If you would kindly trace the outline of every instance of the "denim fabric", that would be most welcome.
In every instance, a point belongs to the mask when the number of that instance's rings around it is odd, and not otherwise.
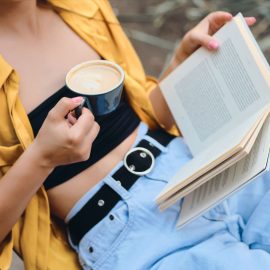
[[[77,213],[89,198],[105,183],[114,189],[123,198],[103,220],[94,227],[83,237],[78,246],[72,246],[77,252],[83,269],[122,270],[141,270],[151,269],[172,270],[177,269],[181,270],[198,269],[270,269],[270,215],[270,181],[267,175],[260,177],[242,190],[180,230],[175,228],[181,206],[181,201],[163,212],[159,211],[154,199],[176,171],[192,157],[182,138],[176,138],[165,148],[150,138],[145,136],[147,126],[141,123],[136,143],[144,137],[150,141],[162,150],[161,155],[156,158],[156,163],[152,172],[139,178],[129,191],[119,186],[111,176],[123,163],[118,164],[114,170],[95,187],[85,194],[76,204],[66,218],[66,222]]]

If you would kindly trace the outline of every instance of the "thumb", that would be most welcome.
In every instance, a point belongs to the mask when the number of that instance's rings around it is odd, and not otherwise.
[[[70,98],[64,97],[60,99],[53,109],[52,108],[54,116],[54,117],[63,119],[69,112],[73,110],[78,106],[80,105],[83,100],[83,97],[82,97],[78,96],[80,97]]]

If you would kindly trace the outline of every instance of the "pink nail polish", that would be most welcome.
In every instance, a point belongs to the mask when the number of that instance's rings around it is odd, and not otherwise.
[[[79,104],[80,103],[82,102],[83,98],[84,97],[78,96],[80,97],[76,97],[72,98],[72,101]]]
[[[208,48],[211,49],[217,49],[219,46],[218,42],[217,42],[213,40],[211,40],[208,44]]]

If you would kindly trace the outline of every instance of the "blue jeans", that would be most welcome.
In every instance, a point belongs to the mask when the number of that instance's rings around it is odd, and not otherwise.
[[[156,163],[152,172],[139,178],[133,186],[128,191],[116,183],[111,176],[122,164],[122,162],[96,186],[85,194],[76,204],[66,218],[66,222],[78,212],[82,207],[105,182],[120,195],[122,199],[101,222],[87,232],[78,245],[73,247],[77,252],[83,269],[122,270],[160,269],[164,270],[215,269],[270,269],[270,223],[270,184],[267,180],[267,175],[255,181],[244,189],[180,230],[175,228],[182,202],[178,203],[161,213],[154,201],[155,198],[176,171],[192,157],[182,138],[175,138],[166,148],[150,138],[146,138],[162,150],[162,154],[156,158]],[[148,127],[141,122],[136,143],[144,137]]]

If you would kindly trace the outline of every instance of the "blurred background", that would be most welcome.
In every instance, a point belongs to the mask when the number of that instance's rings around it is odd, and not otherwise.
[[[111,3],[125,31],[131,40],[144,65],[146,72],[151,75],[158,76],[169,59],[174,49],[185,33],[195,25],[210,12],[218,10],[229,11],[234,15],[240,12],[245,16],[255,16],[257,20],[256,25],[252,27],[252,31],[266,56],[270,61],[270,1],[264,0],[143,0],[110,0]]]
[[[244,16],[255,16],[257,20],[256,25],[252,27],[252,31],[256,38],[268,61],[270,61],[270,0],[135,0],[110,0],[114,10],[127,34],[141,59],[147,73],[148,74],[158,77],[169,60],[173,52],[176,45],[181,39],[186,31],[190,29],[209,13],[218,10],[229,11],[234,15],[241,11]],[[24,270],[21,260],[14,256],[13,264],[11,270]]]

